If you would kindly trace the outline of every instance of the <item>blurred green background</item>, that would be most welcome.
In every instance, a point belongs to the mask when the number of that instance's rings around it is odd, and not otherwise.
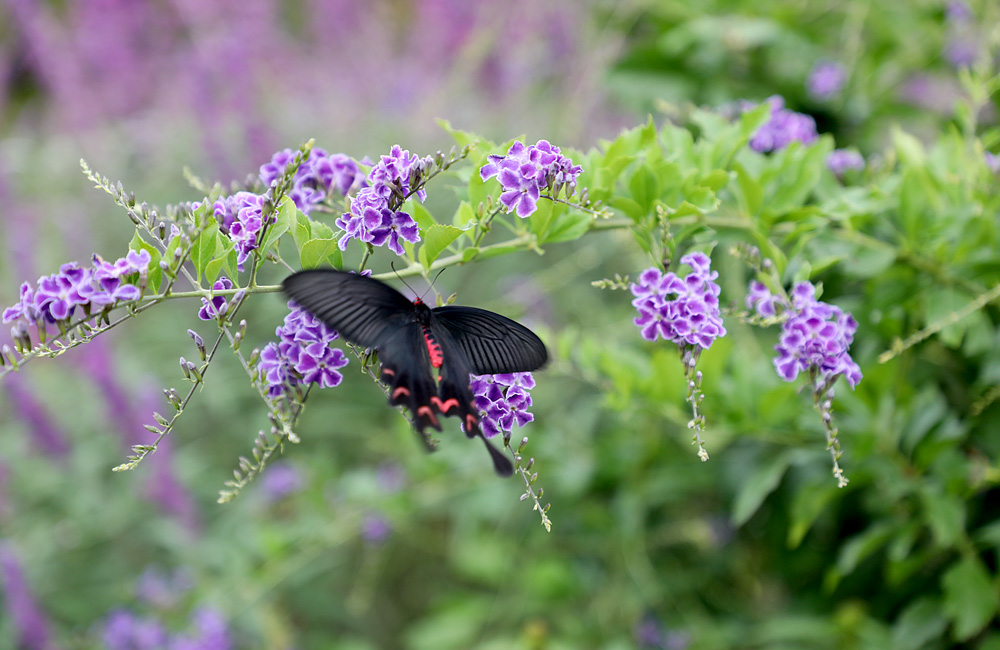
[[[181,172],[228,183],[256,173],[274,152],[312,138],[325,150],[375,158],[395,143],[423,155],[453,144],[435,117],[500,142],[518,136],[586,150],[653,115],[683,124],[692,104],[721,109],[775,95],[815,118],[820,132],[865,154],[873,171],[852,188],[823,185],[805,202],[839,207],[816,218],[862,217],[863,231],[894,243],[893,255],[823,267],[821,245],[801,246],[794,254],[814,263],[829,300],[854,313],[861,325],[853,351],[866,376],[855,393],[840,383],[836,405],[850,486],[837,491],[819,423],[805,396],[773,375],[774,334],[726,320],[731,333],[702,357],[711,462],[701,463],[690,446],[682,375],[675,349],[640,340],[627,293],[595,290],[590,281],[640,271],[651,263],[626,231],[597,232],[570,244],[453,268],[437,281],[441,293],[518,318],[538,331],[556,354],[533,392],[535,421],[524,429],[554,525],[546,534],[515,481],[493,477],[480,446],[446,430],[437,454],[425,455],[407,424],[352,362],[341,386],[313,396],[298,428],[303,439],[230,505],[215,504],[218,491],[266,421],[266,412],[235,359],[222,359],[166,444],[132,474],[112,474],[132,443],[147,442],[152,410],[165,410],[162,388],[178,384],[177,356],[196,354],[185,330],[209,331],[192,303],[171,305],[52,361],[37,360],[0,384],[0,648],[232,649],[781,648],[1000,648],[997,565],[1000,542],[996,384],[1000,375],[996,306],[988,305],[967,329],[949,329],[888,364],[877,364],[878,353],[997,283],[997,182],[982,170],[982,153],[1000,149],[996,89],[1000,9],[994,2],[631,2],[404,0],[390,2],[234,0],[0,2],[0,306],[14,304],[19,283],[53,272],[65,261],[121,257],[133,231],[125,216],[79,174],[79,158],[154,204],[200,199]],[[249,344],[263,347],[286,312],[283,299],[265,295],[246,306]],[[722,271],[722,303],[742,306],[748,274],[725,252],[739,234],[723,233],[712,262]],[[919,243],[899,236],[892,199],[923,187],[929,197],[914,208],[929,227]],[[810,91],[810,73],[823,61],[841,66],[844,83],[833,94]],[[896,126],[926,144],[928,161],[902,170]],[[979,224],[959,251],[942,245],[954,214]],[[933,293],[952,282],[970,294]]]

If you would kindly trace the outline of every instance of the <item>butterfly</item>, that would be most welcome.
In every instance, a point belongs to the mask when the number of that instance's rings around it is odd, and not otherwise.
[[[412,302],[390,286],[376,279],[333,269],[314,269],[295,273],[284,280],[283,289],[293,301],[337,331],[348,341],[356,345],[377,350],[382,365],[380,378],[389,388],[389,404],[406,406],[412,415],[418,432],[422,435],[426,427],[442,430],[438,415],[459,417],[469,438],[479,437],[486,445],[498,474],[509,477],[514,471],[509,458],[491,444],[482,433],[470,383],[470,375],[528,372],[540,368],[547,362],[548,352],[542,341],[531,330],[504,316],[482,309],[460,306],[429,307],[418,298]]]

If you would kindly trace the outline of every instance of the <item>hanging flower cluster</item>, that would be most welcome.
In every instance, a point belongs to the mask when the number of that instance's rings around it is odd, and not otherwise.
[[[771,106],[771,115],[769,121],[760,127],[751,138],[749,144],[753,150],[763,153],[782,149],[797,141],[807,145],[816,141],[818,137],[815,121],[811,116],[784,108],[784,98],[776,95],[764,100]],[[744,111],[757,107],[754,103],[744,102],[743,107]]]
[[[526,410],[532,406],[532,400],[529,391],[535,387],[535,380],[530,372],[489,375],[470,375],[470,381],[476,407],[479,411],[481,417],[480,424],[485,438],[492,438],[499,434],[510,435],[515,424],[520,428],[535,418]]]
[[[339,338],[339,334],[313,315],[303,310],[293,302],[288,302],[290,313],[285,317],[283,325],[275,329],[279,342],[271,342],[261,352],[258,371],[268,387],[270,397],[278,397],[284,392],[286,387],[316,383],[322,388],[335,387],[341,383],[343,376],[338,370],[348,364],[348,359],[340,348],[330,348],[330,343]]]
[[[361,186],[364,178],[358,163],[344,153],[329,154],[321,148],[314,148],[307,159],[302,162],[294,175],[289,195],[299,210],[308,215],[316,205],[328,199],[334,190],[344,197],[352,190]],[[287,167],[294,160],[295,153],[289,148],[274,154],[271,161],[260,167],[260,179],[268,186],[283,175]]]
[[[561,150],[545,140],[539,140],[536,144],[527,146],[516,140],[505,155],[489,155],[487,164],[479,170],[483,182],[497,175],[504,191],[500,194],[500,201],[508,213],[514,211],[520,218],[526,218],[536,211],[538,200],[542,192],[548,191],[556,198],[564,187],[568,196],[572,196],[582,169],[581,165],[574,165],[571,159],[561,154]]]

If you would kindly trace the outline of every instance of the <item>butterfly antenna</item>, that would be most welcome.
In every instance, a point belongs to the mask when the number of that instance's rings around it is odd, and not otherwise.
[[[417,295],[415,290],[401,277],[397,271],[394,266],[394,261],[390,261],[390,266],[392,270],[396,275],[399,280],[410,290],[413,295]]]

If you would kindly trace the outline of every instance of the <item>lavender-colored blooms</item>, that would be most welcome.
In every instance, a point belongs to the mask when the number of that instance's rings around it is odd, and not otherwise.
[[[719,272],[710,270],[710,259],[703,253],[697,252],[683,256],[681,262],[691,267],[693,272],[682,278],[671,272],[663,275],[656,267],[651,267],[640,274],[638,281],[630,287],[635,298],[632,302],[640,314],[634,321],[645,340],[654,341],[658,338],[673,342],[680,346],[690,345],[708,349],[716,339],[726,335],[726,330],[722,321],[718,297],[722,289],[715,281]]]
[[[1000,155],[985,151],[984,156],[985,163],[992,173],[996,174],[1000,174]]]
[[[827,61],[820,61],[814,65],[807,79],[807,90],[812,97],[819,100],[828,100],[836,98],[840,93],[846,80],[846,71],[843,65],[837,62]]]
[[[65,434],[50,414],[44,403],[36,399],[34,393],[23,385],[23,378],[15,375],[5,379],[5,390],[11,410],[21,420],[26,424],[29,430],[32,444],[35,448],[51,458],[64,458],[70,450],[70,444]]]
[[[961,0],[949,0],[946,5],[945,10],[946,19],[952,23],[965,23],[971,21],[973,17],[972,11],[968,4]]]
[[[363,516],[361,523],[361,537],[368,543],[372,545],[378,545],[384,542],[392,532],[392,527],[390,522],[383,515],[376,513],[368,513]]]
[[[357,163],[345,154],[328,154],[324,149],[316,148],[311,151],[309,156],[298,168],[294,176],[289,195],[300,210],[308,215],[317,204],[329,199],[334,189],[345,197],[351,190],[360,186],[364,177]],[[294,152],[289,148],[274,154],[271,161],[260,167],[260,178],[266,185],[270,185],[281,176],[294,157]]]
[[[305,485],[305,481],[300,470],[296,466],[286,462],[281,462],[269,467],[260,480],[260,490],[264,496],[265,500],[272,503],[280,501],[286,497],[301,491]]]
[[[167,631],[159,620],[151,617],[139,617],[126,610],[114,610],[105,620],[103,630],[103,639],[106,650],[161,650],[165,648],[168,641]]]
[[[214,296],[210,299],[206,298],[202,298],[202,307],[198,313],[199,318],[203,320],[212,320],[226,313],[227,309],[227,302],[224,296]],[[232,289],[234,285],[230,279],[225,276],[222,276],[212,284],[212,291],[220,291]]]
[[[551,196],[557,196],[564,187],[571,196],[576,188],[577,179],[583,167],[573,164],[571,159],[562,155],[560,149],[544,140],[539,140],[536,144],[527,146],[516,140],[505,155],[489,155],[487,164],[479,170],[483,182],[496,175],[504,191],[500,194],[500,201],[508,213],[515,212],[520,218],[525,218],[536,212],[538,200],[542,192],[551,192]]]
[[[766,100],[771,108],[771,115],[769,121],[760,127],[750,140],[750,147],[756,151],[763,153],[783,149],[793,142],[801,142],[805,144],[811,144],[818,139],[815,122],[811,116],[786,109],[782,97],[775,95]],[[744,103],[744,111],[755,105]]]
[[[398,255],[405,254],[400,239],[413,243],[420,241],[418,226],[409,214],[398,210],[405,199],[414,193],[421,202],[427,197],[424,189],[414,190],[434,161],[429,156],[422,159],[395,144],[388,155],[383,155],[378,163],[373,166],[367,177],[367,186],[361,188],[351,202],[350,212],[344,214],[336,220],[336,225],[346,232],[339,240],[339,247],[344,251],[349,241],[354,239],[377,246],[386,245]]]
[[[20,291],[20,301],[3,312],[3,323],[21,319],[37,326],[43,326],[41,322],[53,323],[70,319],[79,307],[86,313],[96,313],[121,303],[138,300],[141,295],[141,287],[125,282],[126,278],[134,278],[143,286],[151,257],[148,251],[131,251],[124,257],[113,263],[106,262],[95,254],[91,268],[82,268],[75,262],[63,264],[59,273],[39,278],[35,287],[23,282]]]
[[[979,59],[980,47],[978,39],[974,34],[959,32],[951,36],[944,45],[944,56],[954,68],[962,68],[972,66]]]
[[[829,154],[827,158],[827,167],[839,178],[843,177],[848,170],[863,170],[865,167],[865,161],[862,155],[856,151],[847,149],[836,149]]]
[[[171,572],[166,572],[156,567],[147,567],[137,580],[135,587],[135,595],[142,602],[156,609],[165,610],[171,609],[178,603],[185,593],[192,589],[194,585],[190,572],[182,568],[177,569]]]
[[[0,543],[0,584],[3,596],[2,600],[4,609],[9,620],[16,631],[19,639],[19,647],[25,650],[53,650],[57,648],[50,638],[49,624],[44,613],[29,588],[20,563],[9,543]]]
[[[342,375],[338,370],[348,364],[348,359],[341,349],[328,347],[330,343],[339,338],[339,334],[313,315],[297,306],[294,302],[288,302],[290,313],[284,318],[284,324],[275,329],[279,340],[268,344],[261,353],[258,369],[262,378],[266,382],[270,397],[280,397],[288,386],[316,383],[322,388],[335,387],[342,381]]]
[[[781,307],[786,316],[776,349],[777,355],[773,360],[777,375],[787,381],[794,381],[800,372],[815,370],[822,379],[831,380],[842,374],[852,389],[862,380],[861,370],[848,353],[858,324],[853,317],[839,308],[816,299],[814,286],[808,282],[800,282],[793,288],[790,307],[784,300],[774,298],[761,283],[752,283],[746,304],[763,316],[776,305]]]
[[[536,384],[530,372],[489,375],[470,375],[470,384],[474,397],[474,403],[480,414],[480,426],[484,436],[489,439],[501,433],[510,434],[514,426],[522,427],[535,418],[527,409],[532,406],[532,399],[529,392]]]
[[[216,218],[220,225],[220,230],[233,241],[237,252],[237,269],[243,272],[245,263],[252,251],[257,249],[259,235],[265,224],[263,216],[263,208],[264,196],[247,192],[238,192],[233,195],[215,202],[213,209]]]
[[[191,623],[195,630],[193,634],[181,635],[174,637],[167,646],[168,650],[231,650],[232,642],[227,622],[219,612],[210,608],[200,608],[192,614]]]

